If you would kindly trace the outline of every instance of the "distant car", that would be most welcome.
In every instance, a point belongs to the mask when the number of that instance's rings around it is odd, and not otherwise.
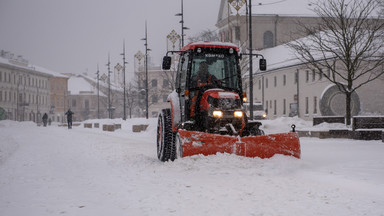
[[[253,119],[258,120],[262,120],[267,118],[267,114],[266,111],[265,111],[262,103],[256,102],[257,103],[253,103]],[[243,105],[245,109],[248,116],[250,116],[250,104],[248,103],[244,103]]]

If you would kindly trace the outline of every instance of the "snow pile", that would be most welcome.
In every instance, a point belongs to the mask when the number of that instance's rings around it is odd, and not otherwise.
[[[312,127],[312,122],[310,121],[306,121],[297,117],[282,117],[272,120],[263,120],[261,121],[263,125],[262,125],[261,129],[263,129],[264,130],[266,134],[279,133],[284,133],[288,132],[292,130],[291,126],[294,124],[296,126],[296,130],[301,130]]]
[[[156,155],[156,129],[157,119],[116,119],[90,120],[86,123],[122,124],[122,129],[107,133],[100,128],[85,128],[81,125],[70,130],[59,126],[42,127],[26,122],[0,121],[0,214],[9,216],[18,215],[147,215],[336,215],[340,216],[367,215],[383,215],[384,209],[384,162],[383,158],[384,144],[380,141],[361,141],[342,139],[301,138],[302,159],[277,155],[270,159],[248,158],[227,154],[219,154],[205,157],[200,155],[179,159],[172,162],[160,162]],[[263,121],[264,130],[268,133],[289,131],[292,123],[299,127],[310,127],[312,123],[295,118],[282,118]],[[139,133],[131,132],[134,124],[149,124],[147,131]]]

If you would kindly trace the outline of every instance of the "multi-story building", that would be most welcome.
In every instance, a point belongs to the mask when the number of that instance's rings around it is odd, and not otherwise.
[[[299,38],[305,36],[303,32],[298,31],[299,23],[304,23],[308,25],[319,23],[320,19],[311,9],[312,6],[309,0],[297,0],[293,1],[283,1],[265,4],[253,5],[252,10],[252,49],[259,50],[279,45]],[[221,41],[234,43],[243,48],[244,51],[249,48],[249,20],[247,5],[242,3],[242,1],[234,1],[231,5],[227,0],[221,0],[218,17],[216,25],[219,31],[219,36]],[[239,4],[234,7],[232,4]]]
[[[313,11],[312,4],[306,0],[276,2],[272,4],[261,4],[252,6],[252,48],[255,53],[263,54],[267,61],[267,71],[262,73],[258,69],[258,61],[254,61],[253,82],[253,101],[261,101],[268,112],[268,117],[273,118],[284,116],[298,116],[305,119],[310,120],[315,116],[345,116],[345,96],[323,76],[302,64],[299,59],[290,57],[295,55],[283,44],[307,36],[299,30],[300,24],[315,25],[321,21]],[[221,0],[217,24],[221,41],[234,43],[240,46],[243,52],[248,52],[249,46],[249,34],[248,11],[243,1],[232,1],[232,5],[226,0]],[[383,76],[370,84],[359,89],[352,97],[352,114],[384,114],[384,103]],[[242,64],[243,78],[243,87],[249,92],[249,77],[248,58],[243,58]]]
[[[254,99],[257,101],[263,101],[268,112],[269,119],[284,116],[298,116],[303,119],[310,120],[314,117],[319,116],[345,116],[345,95],[333,84],[317,71],[308,68],[298,58],[288,58],[288,56],[294,56],[292,51],[286,45],[281,45],[276,47],[267,49],[262,52],[266,58],[270,60],[268,64],[268,71],[264,72],[257,71],[254,75]],[[357,90],[352,96],[351,106],[352,110],[352,115],[384,115],[384,90],[382,87],[384,84],[384,75]],[[355,82],[356,86],[361,83],[361,79]],[[327,70],[322,73],[330,74],[331,72]],[[285,58],[277,58],[278,55],[285,56]]]
[[[50,109],[50,100],[49,81],[53,76],[53,72],[48,73],[46,69],[41,68],[28,64],[28,61],[19,56],[16,57],[10,52],[1,51],[0,58],[0,106],[3,111],[4,118],[19,121],[29,121],[40,122],[41,118],[44,113],[49,113]]]

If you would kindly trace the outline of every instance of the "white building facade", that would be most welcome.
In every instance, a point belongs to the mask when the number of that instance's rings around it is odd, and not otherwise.
[[[308,68],[297,59],[293,58],[292,52],[285,47],[285,43],[306,36],[298,31],[299,22],[309,25],[316,25],[320,20],[311,9],[312,5],[309,0],[299,0],[297,1],[284,1],[273,4],[261,4],[252,6],[252,37],[254,53],[262,54],[267,59],[267,72],[258,71],[258,59],[254,58],[253,75],[253,101],[262,102],[268,113],[268,118],[275,118],[283,116],[298,116],[309,121],[315,116],[345,116],[345,97],[334,85],[318,72]],[[249,26],[246,5],[241,5],[241,1],[232,1],[232,5],[227,0],[221,0],[217,24],[221,41],[234,43],[240,46],[243,52],[248,52],[249,42]],[[384,76],[360,88],[352,96],[352,115],[384,115]],[[242,64],[243,84],[244,90],[249,93],[249,79],[248,58],[243,58]]]
[[[46,73],[42,70],[28,64],[28,62],[20,56],[16,57],[9,52],[1,51],[0,62],[0,109],[2,113],[3,119],[7,119],[19,121],[28,121],[41,122],[41,118],[44,113],[49,113],[50,107],[50,103],[49,80],[53,75]]]

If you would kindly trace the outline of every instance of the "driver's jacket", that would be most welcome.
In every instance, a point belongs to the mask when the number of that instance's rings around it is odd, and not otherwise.
[[[208,77],[204,77],[198,76],[197,79],[196,87],[201,87],[212,84],[212,75],[210,74],[209,73]],[[194,95],[191,101],[190,113],[190,117],[194,117],[195,116],[196,106],[197,101],[199,93],[199,90],[196,90]]]

